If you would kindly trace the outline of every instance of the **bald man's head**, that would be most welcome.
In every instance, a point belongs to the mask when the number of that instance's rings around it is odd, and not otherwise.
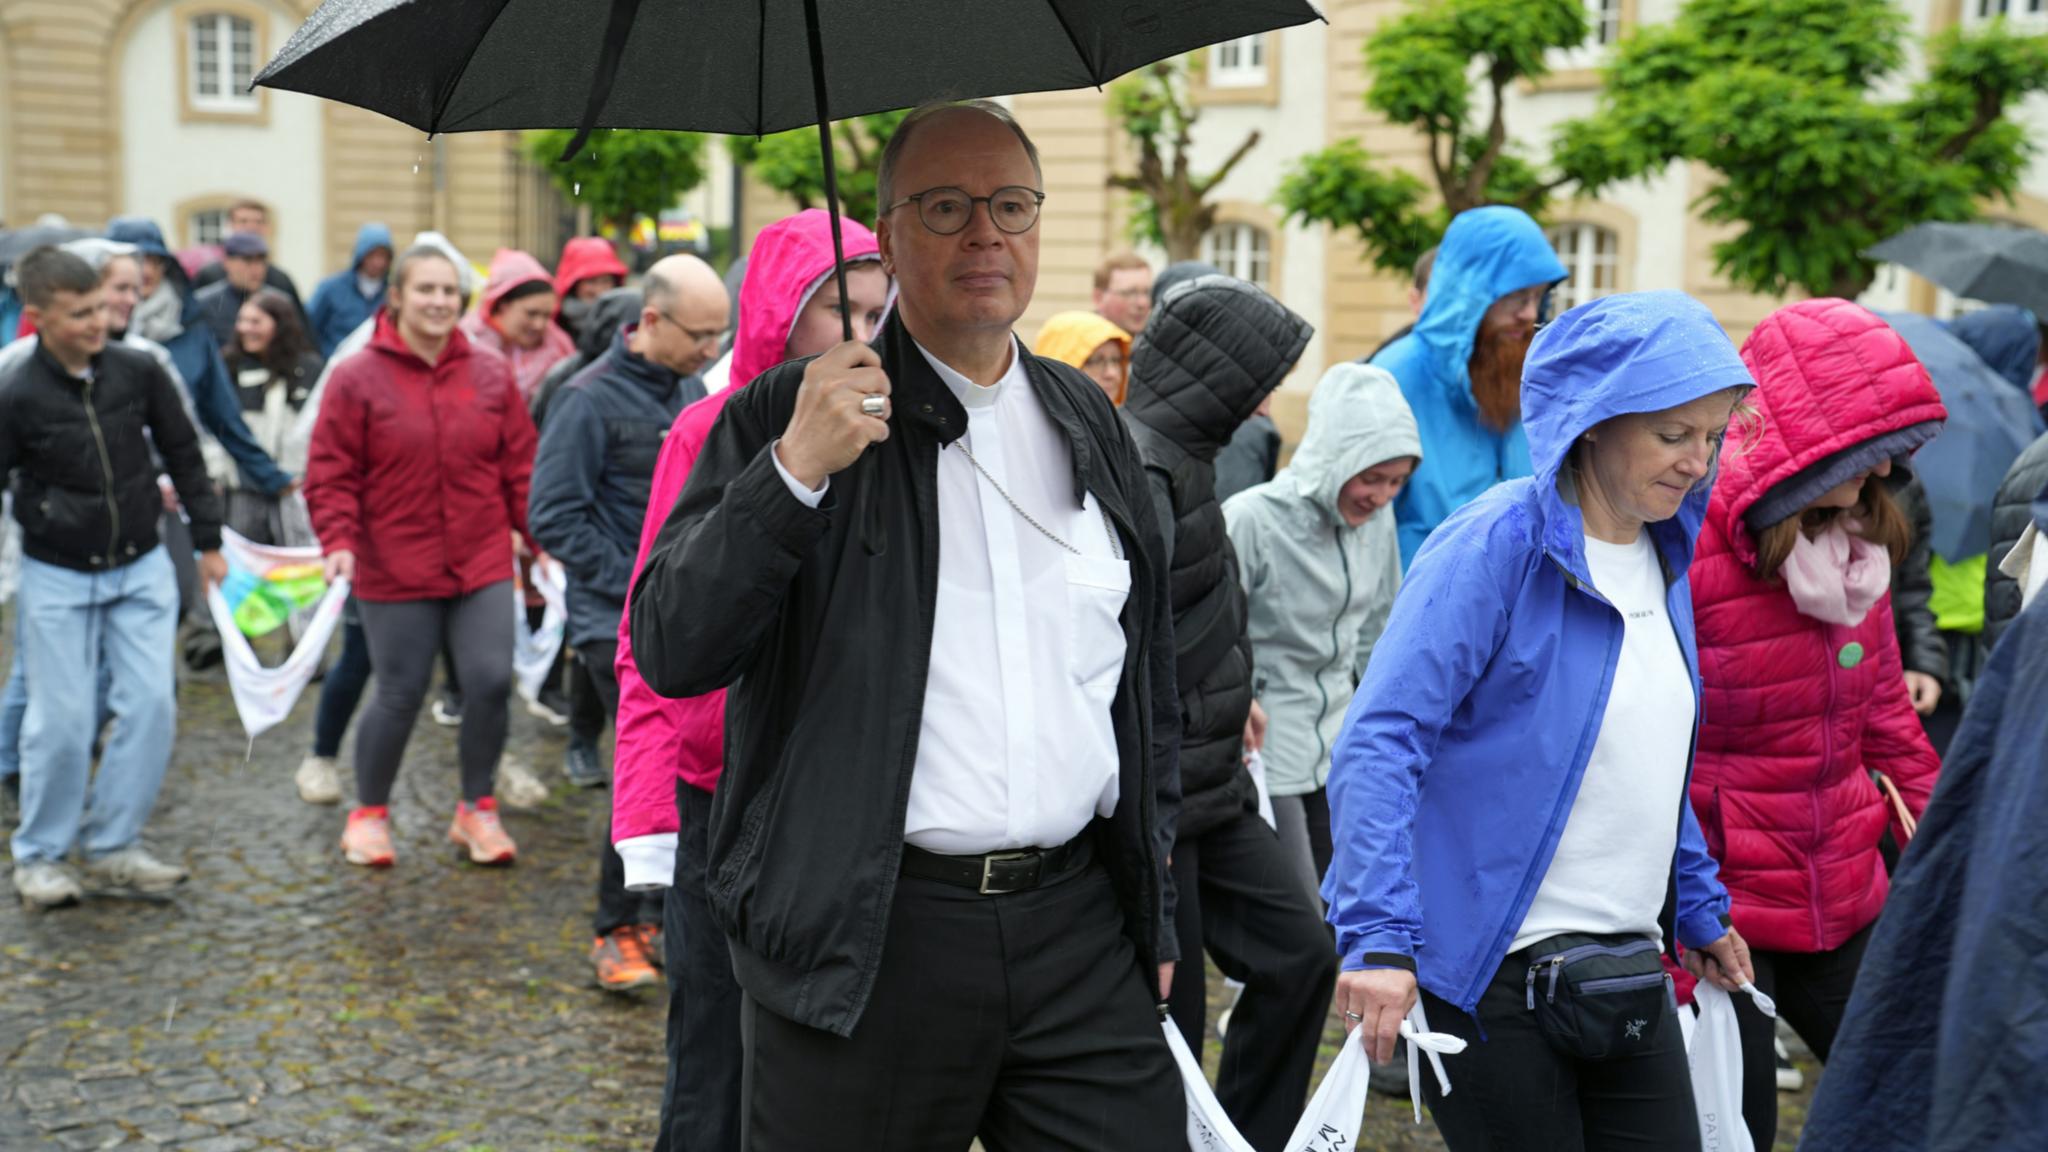
[[[692,254],[676,254],[658,261],[647,271],[642,284],[643,306],[639,327],[628,340],[633,352],[684,376],[700,373],[716,354],[720,338],[729,325],[730,301],[721,278],[706,262]]]

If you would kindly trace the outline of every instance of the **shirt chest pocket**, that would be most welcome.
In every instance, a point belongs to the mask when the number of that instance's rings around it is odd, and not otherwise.
[[[1067,649],[1069,669],[1075,683],[1106,699],[1113,695],[1119,685],[1127,644],[1119,619],[1132,587],[1130,565],[1125,559],[1065,556]]]

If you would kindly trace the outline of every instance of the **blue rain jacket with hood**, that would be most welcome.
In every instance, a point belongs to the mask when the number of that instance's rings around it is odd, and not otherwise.
[[[1370,362],[1393,375],[1414,414],[1431,467],[1405,486],[1395,504],[1403,564],[1411,563],[1422,542],[1446,517],[1498,482],[1531,474],[1530,448],[1520,424],[1498,433],[1481,423],[1468,368],[1482,319],[1495,300],[1534,285],[1556,283],[1568,274],[1538,225],[1525,212],[1502,205],[1464,211],[1453,219],[1439,247],[1426,304],[1412,331],[1376,354]]]
[[[2041,750],[2048,747],[2048,597],[2039,597],[2010,624],[1976,683],[1964,719],[1944,758],[1939,783],[1897,868],[1801,1137],[1800,1148],[1824,1152],[1954,1152],[2041,1147],[2048,1119],[2048,948],[2048,791]],[[2031,511],[2037,529],[2048,532],[2048,492]]]
[[[364,296],[359,281],[359,271],[365,259],[379,249],[395,256],[391,231],[385,223],[365,223],[358,231],[349,268],[321,280],[308,307],[308,319],[313,337],[323,358],[330,357],[336,347],[381,307],[388,293],[388,274],[379,280],[375,292]]]
[[[1420,986],[1470,1014],[1508,951],[1554,855],[1603,720],[1626,626],[1619,612],[1594,592],[1584,549],[1583,521],[1565,464],[1571,444],[1584,432],[1618,414],[1665,410],[1753,380],[1717,322],[1702,305],[1678,292],[1651,292],[1607,297],[1574,309],[1538,334],[1527,360],[1521,403],[1536,474],[1499,485],[1453,514],[1421,549],[1408,573],[1336,744],[1328,787],[1335,858],[1322,886],[1345,969],[1414,967]],[[1672,869],[1677,901],[1659,919],[1686,947],[1702,947],[1722,937],[1729,902],[1684,792],[1671,816],[1680,830]],[[1667,605],[1699,699],[1688,570],[1712,485],[1703,481],[1673,519],[1646,526],[1668,573]],[[1425,439],[1428,464],[1418,477],[1441,462]]]
[[[109,240],[133,245],[141,255],[162,257],[166,261],[165,280],[181,297],[180,331],[159,341],[170,355],[187,390],[202,427],[217,440],[235,464],[244,485],[275,496],[291,479],[253,438],[243,417],[239,396],[183,268],[167,248],[156,222],[143,217],[127,216],[110,220],[106,235]]]

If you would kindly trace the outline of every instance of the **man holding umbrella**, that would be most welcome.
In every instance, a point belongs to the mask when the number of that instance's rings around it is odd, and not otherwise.
[[[896,130],[878,174],[880,252],[901,290],[897,312],[871,346],[851,343],[768,372],[724,410],[633,591],[629,617],[639,670],[656,692],[683,697],[730,685],[726,766],[712,815],[707,888],[745,994],[745,1146],[751,1149],[965,1147],[977,1134],[991,1149],[1055,1147],[1124,1151],[1186,1147],[1182,1089],[1154,1010],[1175,958],[1165,869],[1178,803],[1173,646],[1160,536],[1135,448],[1105,396],[1079,372],[1026,353],[1011,331],[1035,289],[1041,176],[1034,147],[1000,106],[980,103],[922,108]]]

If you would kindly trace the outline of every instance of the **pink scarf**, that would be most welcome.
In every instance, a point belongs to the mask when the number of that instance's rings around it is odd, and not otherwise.
[[[1861,623],[1872,606],[1889,590],[1891,570],[1888,550],[1851,533],[1852,522],[1839,520],[1812,539],[1802,530],[1781,570],[1795,604],[1802,614],[1827,623],[1852,626]]]

